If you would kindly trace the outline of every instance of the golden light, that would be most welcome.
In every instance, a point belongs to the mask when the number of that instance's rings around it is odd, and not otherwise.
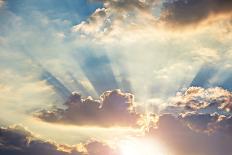
[[[121,154],[122,155],[167,155],[161,145],[153,140],[145,139],[136,139],[132,138],[134,139],[129,139],[120,141],[119,143],[119,147]]]
[[[139,126],[141,126],[141,128],[145,131],[150,129],[150,127],[154,127],[157,121],[158,121],[158,117],[153,114],[152,114],[148,112],[145,114],[140,116],[140,118],[137,123],[138,123]]]

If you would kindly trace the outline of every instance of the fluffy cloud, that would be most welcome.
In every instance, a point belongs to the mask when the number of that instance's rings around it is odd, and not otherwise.
[[[232,98],[232,94],[231,92],[219,87],[204,89],[206,88],[196,87],[189,87],[188,89],[184,89],[184,90],[177,93],[175,97],[173,97],[170,101],[170,103],[180,107],[183,107],[189,110],[195,110],[211,108],[216,108],[224,110],[228,112],[232,111],[231,107],[232,101],[231,103]]]
[[[220,116],[216,114],[212,115],[208,114],[203,114],[194,113],[186,115],[180,115],[176,117],[170,114],[165,114],[159,117],[159,120],[156,127],[149,130],[148,136],[157,139],[174,155],[182,155],[186,154],[193,155],[211,154],[212,155],[231,154],[232,150],[230,145],[232,141],[231,122],[231,117]]]
[[[179,26],[183,26],[192,24],[195,25],[199,23],[207,20],[212,17],[214,20],[216,16],[220,16],[231,15],[232,11],[232,2],[227,0],[169,0],[163,3],[163,9],[161,17],[161,20],[168,22],[170,24],[178,25]]]
[[[88,20],[84,21],[77,25],[73,27],[73,31],[82,34],[82,36],[86,36],[92,35],[96,37],[104,37],[105,34],[111,34],[112,36],[116,35],[120,31],[125,31],[121,28],[131,27],[129,28],[134,28],[138,26],[139,25],[143,25],[147,23],[152,23],[154,22],[156,18],[152,15],[152,11],[153,7],[156,7],[159,3],[159,1],[155,0],[147,0],[143,1],[137,0],[118,0],[114,1],[108,0],[92,0],[95,1],[99,1],[103,2],[104,6],[104,8],[100,9],[96,9],[96,11],[90,16]]]
[[[100,96],[100,100],[94,100],[90,97],[82,100],[81,95],[75,92],[71,95],[67,102],[65,103],[66,109],[55,108],[50,111],[46,110],[41,111],[36,115],[43,120],[50,122],[63,123],[81,125],[107,126],[135,126],[139,117],[139,115],[135,113],[134,96],[128,93],[123,93],[119,90],[109,91],[105,92]]]

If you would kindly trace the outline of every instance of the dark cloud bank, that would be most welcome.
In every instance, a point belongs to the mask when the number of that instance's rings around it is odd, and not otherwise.
[[[232,14],[232,1],[230,0],[170,0],[163,3],[163,8],[162,17],[161,19],[169,23],[175,24],[180,26],[192,24],[196,24],[203,21],[208,19],[211,15],[213,19],[214,18],[218,15],[228,14]]]
[[[55,143],[48,142],[41,140],[35,138],[31,132],[20,126],[15,126],[17,127],[1,128],[0,129],[0,154],[3,155],[79,155],[79,154],[75,149],[70,147],[70,153],[61,150],[62,146]]]
[[[145,133],[145,137],[153,138],[158,141],[173,155],[232,155],[232,149],[231,144],[232,142],[232,116],[229,110],[221,108],[224,105],[231,105],[231,101],[226,100],[231,97],[231,92],[225,90],[221,88],[213,88],[205,89],[198,87],[192,87],[176,94],[172,102],[176,108],[184,109],[182,113],[176,114],[160,114],[158,120]],[[139,117],[131,117],[129,111],[131,111],[131,106],[133,106],[133,95],[127,93],[123,93],[118,90],[113,91],[107,91],[101,96],[101,100],[94,100],[90,98],[82,100],[80,94],[74,93],[65,104],[67,105],[68,109],[58,112],[60,109],[52,112],[54,113],[43,112],[40,117],[46,120],[57,122],[57,117],[64,121],[68,121],[68,123],[79,124],[92,123],[95,125],[98,123],[103,126],[107,124],[106,122],[115,123],[117,124],[120,120],[126,124],[134,119],[133,124]],[[64,145],[36,138],[31,132],[20,126],[15,126],[17,127],[0,128],[0,154],[9,155],[85,155],[120,155],[120,150],[116,147],[111,147],[104,143],[96,141],[92,141],[83,145],[84,150],[78,150],[76,146],[72,146]],[[213,105],[210,104],[217,105],[213,110],[206,110]],[[188,109],[184,106],[193,107]],[[50,116],[55,116],[52,120]],[[224,113],[220,112],[221,109]]]
[[[158,121],[145,133],[145,137],[153,138],[158,141],[173,155],[223,155],[231,155],[232,153],[231,143],[232,143],[232,116],[226,116],[215,113],[213,114],[201,114],[194,112],[189,113],[181,114],[177,116],[170,114],[164,114],[160,115]],[[116,147],[111,147],[103,142],[94,141],[84,144],[85,151],[80,151],[74,146],[63,145],[38,139],[30,132],[22,127],[17,126],[12,128],[0,128],[0,154],[9,155],[79,155],[120,155],[120,150]],[[137,137],[140,138],[145,138],[143,137]]]
[[[3,155],[89,155],[105,155],[109,154],[113,155],[114,154],[114,150],[112,149],[107,145],[103,143],[96,141],[92,141],[83,145],[83,149],[79,149],[78,151],[78,147],[74,146],[64,145],[53,142],[46,141],[36,138],[32,133],[21,126],[17,126],[13,127],[5,128],[0,128],[0,154]]]
[[[167,147],[172,154],[177,155],[219,155],[223,154],[228,155],[232,154],[231,142],[232,142],[232,117],[225,117],[215,114],[201,114],[193,113],[184,116],[180,115],[181,116],[176,117],[170,114],[165,114],[159,117],[159,120],[156,128],[150,129],[148,135],[157,139]]]

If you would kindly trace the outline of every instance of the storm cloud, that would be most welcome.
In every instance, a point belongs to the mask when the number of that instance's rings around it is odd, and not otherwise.
[[[232,11],[232,1],[228,0],[174,0],[170,0],[163,3],[163,7],[162,11],[161,20],[165,21],[170,24],[181,26],[190,25],[192,24],[195,25],[206,20],[207,20],[212,17],[214,20],[217,16],[222,15],[231,15]]]

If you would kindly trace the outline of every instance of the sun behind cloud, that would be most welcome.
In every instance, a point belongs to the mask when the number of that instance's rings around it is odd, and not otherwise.
[[[120,148],[121,155],[143,155],[141,154],[148,155],[167,155],[163,147],[157,142],[153,139],[135,138],[129,138],[127,139],[121,140],[118,145],[119,145],[119,150]]]

